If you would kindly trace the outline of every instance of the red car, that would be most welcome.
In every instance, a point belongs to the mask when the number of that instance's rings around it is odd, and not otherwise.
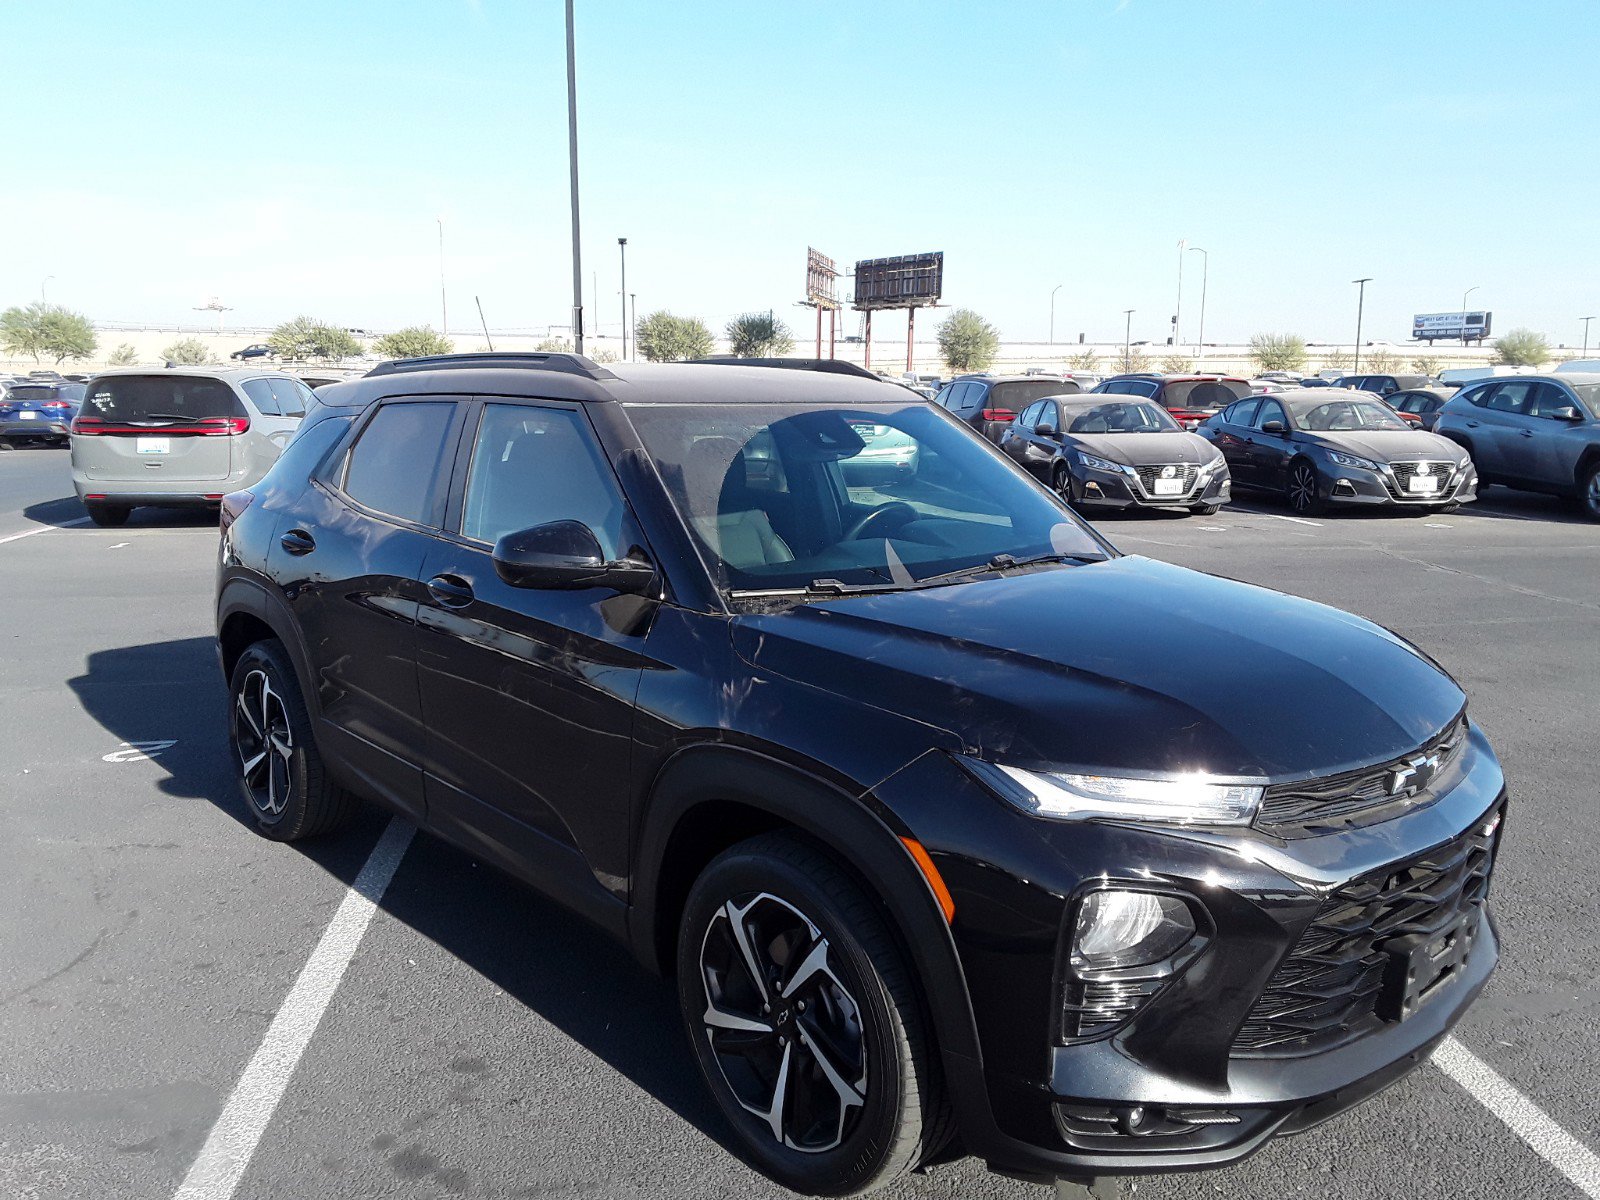
[[[1242,378],[1208,375],[1125,374],[1108,378],[1093,389],[1094,393],[1135,396],[1154,400],[1161,405],[1187,430],[1194,430],[1201,422],[1235,401],[1252,395],[1253,391],[1248,381]]]

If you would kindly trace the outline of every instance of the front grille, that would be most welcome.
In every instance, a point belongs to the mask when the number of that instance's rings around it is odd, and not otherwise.
[[[1431,778],[1441,780],[1455,764],[1467,742],[1468,722],[1463,714],[1415,752],[1378,765],[1306,781],[1277,784],[1267,787],[1255,825],[1264,831],[1286,838],[1312,836],[1334,830],[1376,823],[1420,805],[1418,787],[1411,785],[1392,790],[1399,773],[1415,769],[1414,762],[1439,756]]]
[[[1134,468],[1141,486],[1148,497],[1155,499],[1174,500],[1187,496],[1193,486],[1198,474],[1198,467],[1193,464],[1159,464]],[[1182,481],[1181,491],[1175,495],[1155,497],[1155,481],[1161,478],[1176,478]],[[1171,475],[1165,475],[1169,470]]]
[[[1455,464],[1449,462],[1431,461],[1395,462],[1390,464],[1390,474],[1384,476],[1385,485],[1392,499],[1415,502],[1433,502],[1451,496],[1455,489],[1450,483],[1455,471]],[[1428,494],[1417,494],[1409,490],[1411,480],[1418,474],[1429,474],[1439,479],[1436,492]]]
[[[1283,1056],[1311,1053],[1343,1044],[1384,1023],[1392,1015],[1385,1010],[1385,995],[1394,982],[1395,956],[1388,952],[1397,939],[1438,934],[1464,916],[1482,915],[1500,831],[1501,810],[1492,811],[1456,840],[1430,852],[1357,878],[1331,894],[1271,979],[1234,1041],[1235,1054]],[[1479,928],[1475,920],[1468,925],[1469,934]]]

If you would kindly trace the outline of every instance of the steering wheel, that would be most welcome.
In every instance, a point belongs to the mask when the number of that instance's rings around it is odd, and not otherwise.
[[[841,540],[847,541],[860,539],[871,529],[893,519],[895,528],[917,519],[919,515],[916,509],[902,501],[891,501],[872,508],[853,522]]]

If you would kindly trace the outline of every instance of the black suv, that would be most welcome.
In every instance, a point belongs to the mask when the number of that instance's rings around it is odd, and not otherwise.
[[[1020,375],[1008,376],[974,374],[957,377],[938,391],[933,400],[996,443],[1019,412],[1037,400],[1051,396],[1076,394],[1084,390],[1077,382],[1063,376]]]
[[[377,800],[570,905],[676,979],[684,1021],[705,1080],[750,1158],[787,1187],[820,1194],[872,1189],[940,1153],[967,1152],[1008,1173],[1041,1179],[1196,1168],[1243,1158],[1275,1134],[1303,1130],[1395,1081],[1422,1061],[1476,996],[1498,959],[1486,901],[1505,799],[1501,770],[1451,677],[1399,636],[1317,604],[1116,552],[1046,489],[948,412],[889,384],[818,372],[672,364],[598,366],[576,355],[414,359],[326,389],[267,478],[224,502],[217,635],[244,798],[263,835],[288,841],[335,827],[353,795]],[[852,484],[844,466],[889,436],[916,444],[916,472]]]

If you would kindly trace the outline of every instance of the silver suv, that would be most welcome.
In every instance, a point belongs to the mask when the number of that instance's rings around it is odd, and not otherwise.
[[[216,505],[225,494],[257,483],[278,458],[314,397],[302,381],[281,372],[253,369],[177,368],[153,372],[146,370],[109,371],[91,378],[78,415],[71,425],[71,457],[74,488],[96,525],[111,526],[124,523],[133,507]]]
[[[1600,374],[1570,373],[1552,376],[1522,375],[1470,383],[1441,409],[1435,431],[1464,447],[1472,457],[1481,485],[1493,482],[1515,488],[1563,496],[1576,502],[1591,520],[1600,520]]]

